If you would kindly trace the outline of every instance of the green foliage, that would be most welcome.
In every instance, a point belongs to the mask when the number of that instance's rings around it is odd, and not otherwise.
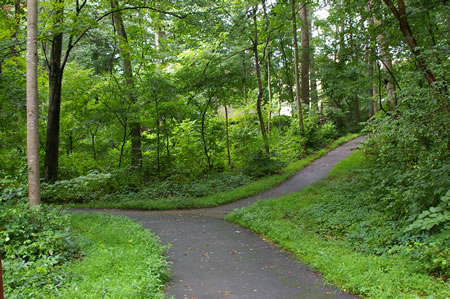
[[[244,175],[238,175],[234,173],[212,174],[194,182],[182,175],[170,177],[162,181],[154,181],[145,186],[141,186],[139,190],[131,190],[104,195],[97,199],[86,203],[69,203],[68,206],[73,207],[96,208],[120,208],[152,210],[198,208],[213,207],[257,194],[273,187],[288,179],[311,162],[325,155],[330,150],[358,136],[357,134],[350,134],[335,141],[326,148],[319,151],[301,160],[299,160],[286,166],[280,174],[264,177],[252,182],[252,178]]]
[[[28,201],[25,196],[26,192],[24,188],[19,186],[12,180],[1,180],[2,193],[0,197],[0,252],[3,262],[5,293],[7,298],[40,297],[42,290],[50,291],[55,289],[68,278],[57,270],[77,255],[79,251],[78,245],[70,232],[69,216],[57,208],[45,206],[30,208]]]
[[[167,248],[161,245],[159,239],[154,234],[127,218],[100,214],[72,214],[71,219],[71,226],[79,241],[84,254],[84,258],[67,266],[62,269],[71,278],[55,293],[58,297],[67,298],[79,297],[90,298],[108,297],[115,298],[164,298],[162,290],[165,282],[168,278],[168,263],[163,255]]]

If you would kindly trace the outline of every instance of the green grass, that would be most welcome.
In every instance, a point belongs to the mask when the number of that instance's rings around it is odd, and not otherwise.
[[[313,206],[321,203],[327,205],[322,201],[330,201],[337,196],[337,188],[345,187],[351,189],[348,170],[371,166],[360,152],[356,152],[336,166],[330,174],[328,179],[305,188],[302,192],[293,194],[276,199],[260,201],[248,207],[235,211],[227,216],[228,220],[248,228],[279,244],[283,248],[289,250],[303,262],[310,265],[316,270],[321,272],[325,280],[345,291],[369,298],[412,298],[431,295],[435,298],[449,298],[449,284],[440,279],[425,274],[420,264],[404,255],[392,254],[376,255],[364,250],[360,250],[352,243],[347,240],[348,227],[342,227],[340,222],[333,220],[346,216],[350,219],[357,218],[364,204],[345,210],[330,214],[325,211],[315,210]],[[325,222],[330,227],[322,227],[321,220]],[[357,196],[349,192],[348,197]],[[353,206],[353,202],[349,199],[349,206]],[[372,213],[369,207],[365,212]],[[308,214],[312,210],[317,214]],[[352,215],[344,215],[337,213],[346,213]],[[318,215],[320,219],[313,218]],[[355,223],[349,223],[349,227]]]
[[[84,255],[81,259],[61,269],[70,279],[54,294],[48,297],[76,298],[164,298],[162,288],[168,277],[167,269],[168,265],[163,255],[165,250],[161,245],[158,238],[140,225],[124,217],[106,215],[102,214],[80,214],[74,213],[71,218],[71,227],[82,243],[82,251]]]
[[[87,208],[107,208],[130,209],[153,210],[161,210],[182,209],[215,207],[257,194],[270,189],[290,178],[296,173],[315,160],[325,155],[331,150],[361,135],[359,134],[349,134],[335,141],[325,148],[313,153],[304,159],[294,162],[283,169],[281,173],[266,177],[260,179],[247,185],[242,186],[232,190],[223,192],[200,198],[172,198],[151,200],[133,199],[125,201],[116,201],[116,202],[96,200],[86,203],[74,203],[64,204],[68,207]]]

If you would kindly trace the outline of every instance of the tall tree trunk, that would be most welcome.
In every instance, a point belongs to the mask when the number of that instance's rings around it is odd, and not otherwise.
[[[37,49],[37,37],[38,15],[38,5],[37,0],[28,0],[27,17],[27,66],[26,87],[27,109],[27,151],[28,185],[28,194],[30,206],[40,205],[40,176],[39,153],[39,137],[38,130],[39,126],[38,117],[38,83],[37,68],[38,64]]]
[[[115,27],[119,36],[120,40],[119,46],[121,55],[124,74],[128,87],[130,101],[134,104],[136,102],[136,98],[134,94],[134,83],[132,67],[130,58],[130,54],[128,41],[126,31],[123,22],[122,17],[120,12],[117,11],[113,13],[113,19]],[[131,165],[135,167],[142,167],[141,137],[141,125],[138,118],[134,115],[133,119],[130,123],[131,147]],[[117,10],[118,6],[117,0],[111,0],[111,6],[113,10]]]
[[[315,109],[319,111],[318,98],[318,92],[316,75],[315,70],[315,58],[314,47],[311,47],[312,43],[312,10],[311,8],[307,10],[308,12],[308,23],[309,35],[310,57],[310,82],[311,92],[310,96],[312,104],[313,105],[315,105]]]
[[[230,151],[229,134],[229,124],[228,113],[228,109],[226,104],[224,104],[225,114],[226,133],[226,144],[227,150],[228,166],[231,166],[231,156]]]
[[[44,165],[44,174],[47,181],[53,182],[57,180],[58,172],[59,148],[60,122],[61,92],[62,87],[63,71],[61,60],[62,56],[63,40],[63,34],[60,31],[53,36],[50,60],[48,64],[49,70],[48,78],[49,82],[49,101],[47,126],[46,155]],[[56,22],[58,28],[63,22],[63,0],[58,0],[55,5],[55,12],[58,16]]]
[[[295,78],[296,94],[297,110],[299,123],[300,133],[303,138],[304,136],[304,127],[303,122],[301,102],[300,95],[300,82],[299,78],[298,59],[298,55],[297,32],[296,18],[295,9],[295,0],[291,0],[292,10],[292,20],[293,36],[294,56],[294,60]],[[306,142],[305,145],[306,147]]]
[[[269,109],[268,113],[267,132],[269,135],[270,133],[271,127],[272,107],[272,101],[273,95],[272,97],[271,78],[271,66],[270,55],[271,57],[270,45],[267,50],[267,78],[268,98],[269,96],[268,105]]]
[[[301,30],[302,59],[301,64],[301,96],[302,102],[309,106],[310,103],[309,75],[310,57],[309,40],[308,15],[308,11],[307,3],[308,2],[304,1],[299,3],[300,10]]]
[[[399,24],[400,29],[417,61],[419,67],[423,73],[427,81],[430,85],[436,81],[436,77],[432,71],[428,68],[424,59],[421,55],[421,51],[419,49],[417,41],[414,36],[410,27],[407,17],[405,4],[403,0],[397,0],[398,10],[395,6],[391,0],[383,0],[384,2],[389,8],[397,20]]]
[[[253,48],[255,63],[255,68],[258,86],[258,93],[256,106],[260,127],[261,132],[263,139],[266,153],[269,153],[269,146],[263,117],[262,113],[261,104],[262,100],[263,92],[261,77],[259,60],[258,53],[258,36],[257,23],[256,6],[253,10],[253,21],[254,29]]]

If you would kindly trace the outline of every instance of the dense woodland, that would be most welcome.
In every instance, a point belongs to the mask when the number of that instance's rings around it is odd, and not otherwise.
[[[450,13],[447,0],[401,0],[219,1],[137,1],[44,0],[39,2],[37,86],[41,196],[44,203],[71,204],[93,204],[102,201],[102,206],[135,207],[146,201],[177,202],[172,208],[192,207],[191,198],[203,198],[249,184],[261,178],[282,173],[286,166],[306,158],[338,138],[349,133],[361,133],[368,136],[362,151],[370,165],[358,174],[358,183],[347,179],[359,192],[355,199],[374,210],[354,214],[350,232],[343,229],[349,224],[334,222],[317,212],[310,212],[328,230],[338,230],[334,234],[349,237],[358,250],[377,255],[400,252],[423,264],[421,271],[445,281],[448,277],[449,233],[449,104],[448,89]],[[36,217],[34,209],[27,213],[27,159],[26,66],[27,8],[24,0],[4,0],[0,9],[0,202],[0,254],[6,261],[8,269],[16,268],[16,277],[24,274],[26,262],[48,258],[47,263],[58,265],[78,254],[78,245],[64,229],[64,221],[48,204],[40,208],[48,213]],[[34,292],[37,285],[25,286],[10,276],[6,292]],[[43,216],[44,229],[34,221],[26,233],[18,232],[18,226]],[[54,231],[52,235],[46,234],[38,247],[34,241],[35,230]],[[320,210],[336,214],[343,207],[319,206]],[[49,259],[48,250],[63,252],[57,259]]]

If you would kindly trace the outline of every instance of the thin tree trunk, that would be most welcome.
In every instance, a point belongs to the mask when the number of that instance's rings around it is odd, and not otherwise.
[[[299,3],[300,10],[301,30],[302,59],[301,64],[301,96],[302,102],[309,106],[310,102],[309,70],[310,60],[309,37],[308,19],[307,15],[308,15],[307,11],[308,9],[306,1],[304,1]]]
[[[93,154],[93,159],[95,160],[97,159],[96,155],[95,142],[95,134],[91,134],[91,143]]]
[[[0,299],[4,299],[4,295],[3,280],[2,262],[2,256],[0,256]]]
[[[27,151],[28,185],[28,194],[30,206],[40,205],[40,177],[39,154],[39,135],[38,130],[39,126],[38,117],[38,83],[37,68],[38,64],[37,49],[37,37],[38,15],[38,5],[37,0],[28,0],[27,17],[27,65],[26,88],[27,110]]]
[[[207,163],[210,171],[212,168],[211,160],[209,155],[206,141],[205,130],[205,124],[206,114],[209,107],[209,105],[213,97],[213,95],[211,95],[209,99],[203,112],[202,111],[201,128],[201,134],[203,143],[204,151],[205,155],[207,159]]]
[[[256,105],[260,128],[264,143],[266,153],[269,153],[269,146],[263,117],[262,113],[261,104],[263,93],[259,61],[258,52],[257,45],[258,47],[258,38],[257,23],[256,6],[253,10],[253,19],[254,31],[253,48],[255,63],[255,68],[258,86],[258,94],[257,101]]]
[[[231,156],[230,151],[229,134],[229,126],[228,113],[228,109],[226,103],[224,106],[225,111],[225,115],[226,133],[226,144],[227,150],[228,166],[231,166]]]
[[[120,150],[119,161],[118,167],[120,168],[122,163],[124,151],[124,148],[125,146],[128,133],[127,130],[127,123],[124,123],[123,128],[124,126],[124,133],[123,135],[122,142]]]
[[[113,20],[118,34],[120,38],[120,50],[121,54],[124,73],[126,81],[128,86],[129,94],[130,99],[133,104],[136,102],[136,98],[133,94],[134,90],[134,84],[133,73],[130,59],[130,55],[128,47],[128,41],[126,31],[123,22],[122,18],[121,13],[117,11],[113,13]],[[134,116],[134,120],[130,122],[131,147],[131,165],[135,167],[142,167],[141,135],[141,124],[135,114]],[[111,0],[111,6],[114,11],[118,8],[118,4],[116,0]]]
[[[358,123],[360,122],[360,114],[359,103],[358,94],[355,94],[354,101],[355,117],[355,122]]]
[[[292,21],[293,35],[294,57],[295,80],[296,92],[297,110],[299,123],[300,133],[303,138],[304,136],[304,127],[303,122],[301,102],[300,95],[300,82],[299,78],[298,59],[298,55],[297,32],[296,20],[295,9],[295,0],[291,0],[292,10]],[[304,146],[305,148],[306,146],[306,142]]]
[[[160,126],[159,111],[159,107],[158,100],[156,97],[155,101],[156,115],[156,119],[157,137],[157,170],[159,176],[161,170],[160,163]]]
[[[245,57],[243,57],[243,74],[242,78],[243,90],[243,94],[244,102],[246,105],[247,101],[247,85],[246,81],[247,73]]]

